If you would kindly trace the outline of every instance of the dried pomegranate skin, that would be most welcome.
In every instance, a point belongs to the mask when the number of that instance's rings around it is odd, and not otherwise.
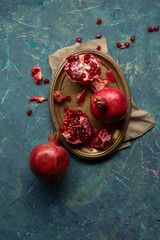
[[[100,60],[90,53],[84,53],[86,54],[74,55],[70,55],[65,59],[67,59],[67,63],[65,65],[64,69],[68,78],[73,82],[75,83],[82,84],[87,84],[100,76],[101,72],[100,67]]]
[[[119,89],[111,88],[108,87],[108,88],[101,90],[93,94],[91,99],[90,104],[91,114],[97,119],[104,123],[111,124],[119,121],[125,118],[128,108],[127,98],[126,97]]]
[[[79,109],[71,109],[69,110],[68,110],[64,118],[64,122],[62,126],[60,127],[60,131],[63,136],[67,142],[74,144],[77,144],[82,143],[88,140],[91,135],[91,125],[88,117],[86,113],[83,111]]]

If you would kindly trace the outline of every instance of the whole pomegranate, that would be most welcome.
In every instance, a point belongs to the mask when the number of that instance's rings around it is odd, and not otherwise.
[[[94,117],[104,123],[110,124],[113,123],[117,122],[125,118],[128,108],[127,99],[123,92],[118,89],[108,87],[93,94],[91,98],[90,105],[91,112]]]
[[[100,66],[100,60],[90,53],[84,53],[86,54],[74,55],[69,55],[67,58],[67,62],[64,69],[66,73],[66,74],[71,81],[80,84],[87,84],[95,79],[99,78],[99,77],[101,73]]]
[[[54,181],[60,179],[66,172],[69,166],[69,156],[66,150],[58,145],[59,137],[58,133],[56,131],[55,133],[49,132],[48,143],[44,144],[40,144],[34,147],[32,151],[31,152],[29,159],[29,165],[32,172],[36,175],[46,180],[50,181]]]
[[[60,127],[60,131],[67,142],[74,144],[77,144],[82,143],[88,140],[91,134],[91,125],[88,118],[87,114],[83,111],[79,109],[71,109],[66,112],[66,116],[64,118],[64,122],[62,126]]]

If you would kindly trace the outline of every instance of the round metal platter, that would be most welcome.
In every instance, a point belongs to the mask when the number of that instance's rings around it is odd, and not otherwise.
[[[74,55],[86,53],[88,52],[93,54],[100,60],[101,64],[101,73],[100,78],[106,78],[106,71],[111,70],[116,78],[116,83],[110,82],[108,86],[119,89],[126,95],[128,103],[128,111],[125,119],[113,125],[110,125],[112,135],[112,139],[110,147],[106,150],[94,149],[91,150],[86,147],[85,148],[85,144],[81,144],[77,145],[68,143],[64,138],[59,131],[60,126],[63,124],[63,120],[65,115],[64,108],[66,105],[71,109],[82,109],[88,116],[92,126],[93,130],[95,127],[100,128],[103,124],[92,116],[90,112],[90,99],[93,94],[93,92],[89,90],[88,91],[86,98],[83,104],[80,106],[76,104],[77,95],[83,91],[83,86],[72,82],[65,74],[64,67],[66,62],[66,58],[62,61],[53,78],[51,83],[49,95],[49,106],[50,114],[55,130],[60,134],[60,139],[67,149],[77,156],[85,159],[92,160],[103,158],[116,150],[123,140],[128,126],[130,116],[131,104],[131,97],[127,81],[122,71],[118,65],[114,60],[109,54],[105,54],[98,51],[85,50],[73,53]],[[60,90],[64,95],[71,96],[71,102],[67,101],[60,105],[55,102],[53,98],[53,92]]]

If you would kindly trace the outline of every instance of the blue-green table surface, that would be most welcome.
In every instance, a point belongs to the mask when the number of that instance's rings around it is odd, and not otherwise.
[[[73,0],[48,0],[44,1],[32,0],[0,0],[0,138],[0,240],[114,240],[160,240],[160,112],[160,30],[152,33],[146,32],[149,26],[153,27],[160,24],[160,2],[156,0],[133,1],[129,0]],[[94,39],[97,33],[101,33],[107,40],[109,52],[121,67],[127,79],[134,100],[140,108],[149,112],[153,115],[156,121],[155,127],[146,134],[131,142],[131,147],[117,152],[107,157],[101,162],[92,163],[78,158],[70,153],[70,165],[67,173],[62,180],[57,183],[48,183],[34,176],[30,170],[28,162],[29,155],[33,147],[40,143],[47,142],[48,132],[53,129],[47,100],[41,104],[27,101],[31,97],[36,95],[47,97],[49,93],[49,85],[45,84],[38,85],[34,83],[30,73],[32,66],[40,65],[44,78],[51,80],[51,70],[48,63],[48,56],[61,48],[74,44],[77,37],[82,37],[84,42]],[[127,43],[133,34],[137,40],[127,49],[121,50],[116,47],[117,42]],[[26,113],[30,108],[34,112],[29,118]],[[102,19],[102,25],[96,25],[97,17]]]

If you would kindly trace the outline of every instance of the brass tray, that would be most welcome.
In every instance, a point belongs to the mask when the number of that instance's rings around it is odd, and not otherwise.
[[[80,145],[74,145],[66,142],[64,138],[59,131],[59,127],[63,124],[64,115],[65,117],[64,107],[67,106],[71,109],[82,109],[88,116],[90,120],[91,124],[93,128],[102,126],[102,124],[91,115],[90,110],[90,99],[93,93],[92,91],[88,91],[86,98],[82,106],[76,105],[77,95],[83,90],[83,86],[75,83],[71,82],[66,75],[64,70],[64,66],[66,62],[66,58],[62,61],[53,78],[50,86],[49,99],[49,106],[50,114],[55,130],[60,134],[60,139],[67,149],[77,156],[85,159],[92,160],[101,158],[106,156],[110,154],[116,150],[122,141],[126,132],[128,125],[130,116],[131,102],[131,97],[127,81],[122,71],[118,65],[114,60],[109,54],[105,54],[98,51],[82,50],[84,51],[79,51],[72,54],[80,54],[88,52],[94,54],[100,60],[101,64],[101,73],[100,77],[106,78],[106,71],[111,69],[114,74],[116,78],[116,83],[109,82],[109,87],[113,87],[119,89],[126,95],[128,103],[128,111],[125,119],[121,121],[117,124],[111,125],[112,135],[112,141],[110,147],[106,150],[101,150],[93,149],[92,151],[83,145],[79,144]],[[61,106],[55,102],[53,98],[53,93],[59,89],[65,95],[70,95],[72,99],[71,102],[66,101]]]

